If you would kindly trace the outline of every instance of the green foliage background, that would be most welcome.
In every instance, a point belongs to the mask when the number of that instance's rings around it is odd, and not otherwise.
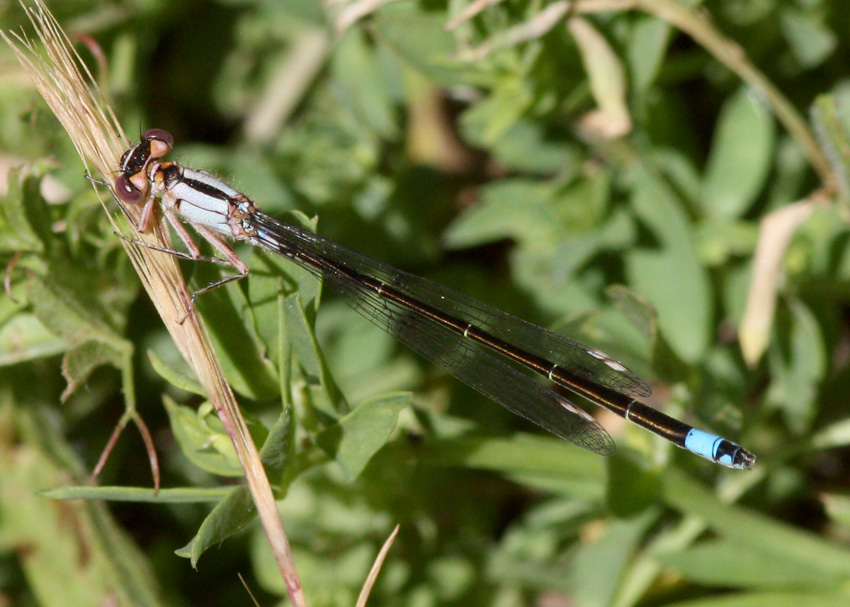
[[[352,605],[381,545],[396,523],[402,527],[372,594],[371,605],[847,605],[850,574],[847,425],[848,284],[846,134],[850,6],[839,0],[678,2],[577,2],[580,15],[558,13],[565,3],[501,2],[447,31],[465,4],[399,0],[349,19],[358,4],[263,0],[95,2],[49,2],[68,33],[91,35],[105,52],[106,71],[80,46],[130,137],[157,126],[175,135],[175,158],[224,176],[272,214],[304,223],[353,248],[606,350],[654,383],[658,407],[742,443],[760,458],[753,472],[726,471],[614,420],[619,453],[607,461],[543,434],[414,356],[330,295],[324,298],[309,275],[245,247],[254,275],[198,300],[268,467],[310,605]],[[0,603],[27,605],[250,605],[239,572],[264,606],[284,600],[285,589],[252,512],[229,441],[146,299],[69,142],[6,47],[0,48],[0,151],[9,171],[0,221],[0,260],[16,298],[0,297]],[[746,366],[739,341],[757,244],[771,235],[761,220],[824,187],[829,188],[781,252],[781,275],[765,353]],[[96,488],[83,486],[130,399],[154,435],[166,490],[154,497],[143,443],[128,429],[115,447]],[[667,21],[676,8],[694,12],[699,33],[722,32],[746,53],[718,61],[700,36],[688,37]],[[811,122],[826,169],[774,113],[777,99],[785,99]],[[30,31],[20,5],[0,2],[0,28]],[[747,86],[733,68],[747,58],[773,88]],[[219,269],[185,264],[195,286],[213,280]],[[605,137],[605,129],[625,125],[622,137]],[[282,116],[262,116],[267,100]]]

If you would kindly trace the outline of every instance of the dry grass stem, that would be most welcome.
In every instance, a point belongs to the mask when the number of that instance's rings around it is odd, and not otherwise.
[[[294,605],[306,605],[289,546],[264,469],[216,355],[211,346],[204,326],[197,313],[185,314],[191,295],[174,256],[121,240],[145,288],[182,355],[196,374],[233,442],[242,465],[263,526]],[[35,0],[32,5],[22,4],[45,47],[46,57],[24,36],[2,34],[71,138],[85,165],[90,166],[109,183],[113,182],[120,157],[129,144],[120,124],[69,40],[54,17],[40,0]],[[169,233],[161,217],[150,233],[139,234],[122,222],[126,236],[160,247],[170,248]],[[137,222],[141,208],[131,208],[127,209]],[[101,199],[105,209],[109,209],[110,200]],[[133,396],[128,393],[127,400],[132,403]]]

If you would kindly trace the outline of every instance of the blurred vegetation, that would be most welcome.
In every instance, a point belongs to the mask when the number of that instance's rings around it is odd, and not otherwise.
[[[131,138],[154,126],[174,134],[176,159],[224,176],[274,216],[317,218],[317,231],[348,246],[601,348],[653,382],[656,407],[742,443],[760,458],[753,472],[729,471],[698,459],[634,427],[611,422],[619,453],[606,460],[548,436],[420,360],[330,295],[319,306],[317,284],[285,263],[240,247],[256,274],[199,300],[268,467],[310,605],[352,605],[382,543],[397,522],[402,529],[373,590],[371,605],[772,605],[847,605],[850,576],[848,300],[847,112],[850,107],[850,5],[839,0],[502,2],[466,16],[464,3],[398,1],[385,3],[253,0],[76,2],[48,2],[69,34],[88,34],[106,54],[103,67],[82,44],[78,47]],[[0,154],[5,190],[0,216],[0,260],[14,298],[0,294],[0,605],[250,605],[240,574],[264,606],[284,601],[285,589],[237,477],[242,475],[227,438],[143,294],[72,147],[5,45],[0,50]],[[122,413],[131,393],[154,437],[167,490],[155,498],[143,442],[128,429],[113,450],[96,488],[61,489],[84,484]],[[0,2],[0,28],[30,31],[20,5]],[[195,285],[205,285],[220,269],[184,264]],[[269,289],[298,294],[307,311],[284,304]],[[109,502],[55,499],[89,495]]]

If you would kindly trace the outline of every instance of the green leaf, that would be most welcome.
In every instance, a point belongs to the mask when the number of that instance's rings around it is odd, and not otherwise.
[[[317,436],[317,442],[327,453],[337,461],[346,477],[351,481],[357,478],[377,451],[381,449],[389,438],[397,423],[399,412],[410,404],[413,395],[408,392],[400,392],[380,396],[363,402],[346,415],[340,419],[339,423],[326,429]]]
[[[518,75],[501,78],[489,96],[479,101],[464,112],[461,119],[464,132],[470,134],[472,140],[484,147],[495,146],[512,130],[528,111],[535,101],[533,92],[528,88],[527,83]]]
[[[524,484],[532,484],[547,490],[571,495],[590,500],[600,500],[604,495],[606,479],[604,458],[559,439],[543,436],[519,434],[509,438],[490,438],[468,437],[436,440],[426,439],[415,450],[418,460],[428,464],[458,468],[482,469],[508,475]]]
[[[821,586],[840,582],[841,579],[795,557],[788,558],[788,554],[778,554],[774,552],[762,552],[749,545],[730,539],[703,542],[682,552],[659,555],[659,560],[680,573],[686,578],[700,585],[726,587],[758,587],[776,585]]]
[[[5,366],[55,355],[65,351],[70,347],[68,342],[47,329],[33,314],[21,313],[14,316],[0,327],[0,366]]]
[[[300,295],[296,293],[286,298],[284,309],[287,337],[300,366],[304,372],[307,386],[310,391],[312,405],[324,414],[335,418],[349,409],[343,396],[336,386],[326,366],[322,352],[315,338],[312,322],[308,319],[302,306]]]
[[[374,21],[374,30],[379,42],[385,45],[403,61],[438,85],[450,86],[459,82],[459,71],[447,67],[448,58],[456,49],[456,45],[451,34],[445,30],[445,16],[438,12],[430,14],[422,11],[417,5],[386,6],[376,14]]]
[[[225,498],[230,492],[232,488],[224,487],[205,488],[201,487],[192,487],[161,489],[157,491],[151,488],[120,486],[82,486],[57,487],[40,491],[39,495],[51,499],[76,500],[98,500],[124,502],[175,504],[218,502]]]
[[[351,112],[363,121],[380,137],[390,139],[396,137],[398,130],[393,99],[387,79],[395,74],[386,69],[389,65],[380,63],[380,58],[368,44],[364,33],[357,29],[349,29],[337,42],[337,47],[332,60],[332,67],[340,94],[348,104]]]
[[[724,105],[714,136],[707,166],[701,201],[705,215],[716,218],[736,218],[745,214],[763,188],[774,153],[774,127],[772,115],[748,89],[742,89]]]
[[[650,526],[657,521],[658,513],[657,508],[652,508],[640,515],[630,519],[614,520],[607,528],[602,538],[579,549],[571,576],[571,586],[574,590],[578,605],[608,605],[613,603],[619,587],[614,581],[622,579],[632,558],[632,554],[639,546]]]
[[[95,501],[58,502],[49,500],[39,493],[41,489],[71,482],[85,482],[82,464],[57,427],[58,416],[37,402],[28,402],[21,406],[13,405],[5,392],[0,409],[0,425],[7,436],[15,435],[15,441],[1,441],[0,455],[5,463],[0,486],[0,543],[6,553],[15,547],[26,550],[26,557],[14,560],[15,582],[25,589],[23,595],[9,587],[3,592],[29,596],[29,604],[47,607],[82,607],[107,604],[152,607],[166,606],[149,561],[128,534],[117,524],[103,503]]]
[[[218,545],[226,539],[244,529],[256,516],[256,511],[249,488],[245,486],[234,487],[230,492],[213,510],[204,520],[193,539],[184,547],[175,551],[177,555],[191,559],[192,568],[197,568],[198,559],[210,548]]]
[[[581,161],[579,153],[574,144],[567,138],[559,139],[554,137],[538,122],[522,118],[515,122],[509,130],[505,132],[501,138],[494,143],[490,151],[496,160],[508,170],[545,174],[557,173],[561,175],[578,175]],[[484,144],[474,139],[475,135],[471,130],[463,132],[465,140],[471,145]],[[463,119],[461,128],[472,126],[469,121]]]
[[[838,44],[838,37],[825,21],[828,17],[822,13],[817,17],[811,12],[806,13],[789,7],[784,7],[780,13],[781,30],[790,48],[798,62],[806,68],[813,68],[824,62],[834,51]]]
[[[671,28],[670,24],[654,16],[644,15],[635,15],[634,23],[627,49],[627,57],[634,88],[640,94],[647,90],[657,79],[659,71],[663,66],[671,35]]]
[[[251,275],[248,282],[248,298],[251,306],[245,310],[244,319],[252,329],[258,341],[262,343],[262,353],[280,367],[282,365],[280,347],[280,339],[285,339],[284,306],[284,299],[294,293],[298,293],[312,315],[318,307],[323,284],[312,274],[293,262],[281,256],[256,250],[251,257]],[[293,213],[295,224],[315,232],[318,223],[315,218],[311,220],[299,213]]]
[[[590,84],[591,92],[599,108],[598,112],[585,116],[585,125],[607,138],[620,138],[632,129],[632,121],[628,105],[626,101],[627,91],[627,81],[621,61],[606,40],[590,22],[578,16],[574,16],[567,21],[567,28],[576,41]]]
[[[291,407],[284,408],[260,450],[260,456],[264,465],[269,471],[282,472],[293,448],[295,428]]]
[[[554,192],[550,187],[531,180],[518,178],[504,180],[483,189],[481,203],[466,210],[458,216],[444,234],[445,245],[451,248],[460,248],[478,246],[507,238],[515,239],[521,242],[550,243],[559,237],[559,227],[552,202]]]
[[[163,360],[152,350],[147,350],[148,358],[155,371],[164,379],[174,386],[188,392],[202,396],[206,396],[206,394],[196,379],[188,376],[182,373],[174,366],[167,363]]]
[[[63,394],[63,399],[68,397],[76,390],[79,385],[85,383],[93,371],[98,367],[104,365],[111,365],[123,370],[130,362],[126,360],[127,350],[116,351],[110,344],[97,341],[89,341],[73,347],[68,350],[63,358],[63,374],[69,384]]]
[[[772,341],[768,350],[768,358],[772,372],[772,380],[767,397],[769,403],[782,410],[788,423],[796,433],[802,433],[809,429],[818,412],[817,403],[820,382],[824,379],[827,370],[826,353],[826,345],[817,320],[810,310],[800,300],[789,300],[788,332],[783,335],[783,339]]]
[[[722,503],[716,496],[678,470],[670,468],[666,472],[664,478],[664,501],[684,513],[698,517],[723,538],[745,547],[747,551],[777,559],[793,560],[806,571],[817,569],[824,576],[831,579],[847,579],[850,575],[850,552],[843,545],[826,540],[808,532],[771,519],[757,512]]]
[[[228,380],[236,391],[258,400],[275,398],[280,394],[277,379],[277,370],[265,354],[266,348],[253,329],[253,325],[239,320],[249,315],[250,304],[239,284],[230,284],[201,294],[194,303],[202,314]],[[193,284],[205,286],[220,280],[223,276],[216,265],[208,263],[197,263],[192,267],[197,277]],[[230,270],[225,270],[230,276],[234,273]]]
[[[696,362],[705,354],[711,334],[712,300],[709,278],[696,255],[690,235],[690,226],[669,189],[660,181],[641,169],[636,169],[632,185],[632,207],[654,232],[660,244],[656,251],[636,250],[627,256],[627,272],[633,289],[648,299],[658,312],[658,327],[672,349],[683,359],[689,362]]]
[[[39,180],[33,177],[21,178],[23,169],[15,168],[10,170],[4,181],[8,184],[8,190],[0,206],[0,252],[16,253],[24,251],[41,252],[45,250],[45,243],[50,241],[49,213],[45,202],[38,191]]]
[[[171,427],[183,453],[192,463],[213,474],[231,477],[243,477],[244,473],[230,439],[209,405],[196,411],[188,407],[180,406],[168,397],[164,397],[163,401],[170,420]]]

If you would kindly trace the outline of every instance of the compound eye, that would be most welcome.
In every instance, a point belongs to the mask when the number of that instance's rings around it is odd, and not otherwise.
[[[168,132],[162,129],[154,128],[146,131],[142,136],[142,140],[156,140],[165,143],[169,148],[173,147],[173,136]]]
[[[115,191],[117,196],[124,202],[130,204],[135,204],[142,200],[144,195],[126,176],[122,175],[117,178],[115,184]]]

